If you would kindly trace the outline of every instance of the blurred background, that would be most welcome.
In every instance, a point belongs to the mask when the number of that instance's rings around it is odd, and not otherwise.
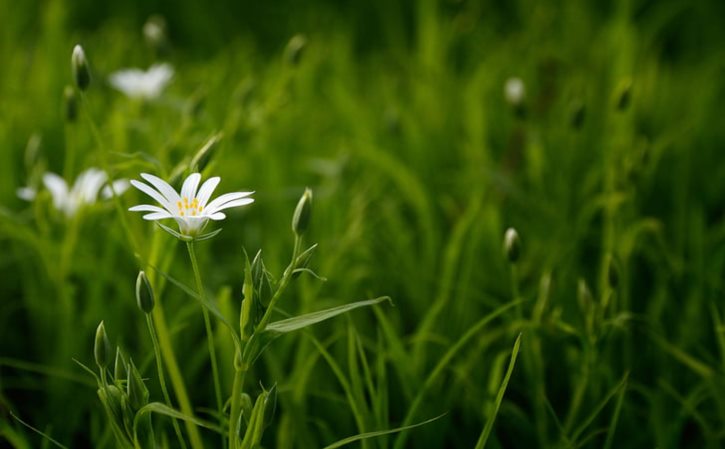
[[[110,201],[99,201],[71,218],[58,211],[41,180],[44,172],[58,173],[70,183],[85,169],[107,165],[112,179],[137,179],[142,171],[169,179],[180,171],[211,136],[224,135],[203,173],[222,177],[219,192],[255,190],[255,204],[229,213],[219,237],[198,245],[208,295],[236,322],[243,278],[243,248],[252,255],[261,247],[269,270],[279,277],[292,250],[290,222],[294,206],[306,186],[315,192],[310,241],[321,245],[311,265],[327,282],[301,277],[280,304],[287,313],[301,313],[389,294],[396,306],[382,305],[274,342],[247,384],[252,393],[277,381],[280,393],[276,419],[265,437],[265,447],[318,448],[348,436],[447,414],[435,422],[408,432],[355,443],[365,448],[474,447],[488,419],[516,337],[522,333],[521,351],[487,447],[721,448],[725,440],[725,170],[722,107],[725,101],[725,2],[699,0],[584,2],[478,1],[474,0],[259,2],[0,0],[3,22],[0,32],[0,339],[0,441],[13,448],[48,447],[48,442],[10,416],[10,412],[69,447],[115,447],[92,380],[72,359],[91,365],[94,328],[104,319],[112,342],[134,357],[155,399],[160,399],[146,326],[135,303],[134,282],[159,240],[165,271],[191,285],[192,273],[181,245],[132,212],[125,212],[128,232]],[[205,339],[197,305],[178,288],[157,283],[187,385],[202,417],[213,401]],[[164,62],[174,67],[174,78],[157,98],[131,99],[108,83],[114,71]],[[83,45],[91,68],[91,85],[73,115],[63,94],[73,83],[70,59],[75,44]],[[512,265],[502,250],[504,231],[516,227],[521,241],[520,257]],[[524,302],[483,324],[481,320],[517,297]],[[126,208],[149,200],[130,190],[120,198]],[[31,202],[17,196],[23,186],[38,192]],[[231,355],[220,365],[231,377]],[[312,340],[327,348],[335,367]],[[167,421],[156,423],[171,436]]]

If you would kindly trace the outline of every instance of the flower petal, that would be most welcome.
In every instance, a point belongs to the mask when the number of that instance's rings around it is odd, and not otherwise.
[[[255,201],[251,198],[241,198],[239,199],[233,200],[225,203],[213,209],[209,208],[210,213],[213,214],[219,211],[233,207],[237,207],[249,204]]]
[[[112,185],[113,189],[108,185],[103,188],[101,193],[103,198],[106,199],[113,197],[114,191],[116,195],[120,195],[128,189],[130,185],[128,180],[124,179],[118,179],[120,180],[113,181]]]
[[[171,203],[160,193],[144,183],[136,180],[131,180],[130,183],[139,190],[145,193],[158,202],[171,213],[174,210]]]
[[[220,212],[217,212],[213,214],[208,216],[208,218],[212,219],[217,221],[222,220],[226,218],[226,216],[225,214]]]
[[[223,194],[212,201],[208,204],[207,209],[211,209],[211,213],[212,213],[226,203],[232,201],[249,196],[255,192],[233,192],[231,193]]]
[[[193,173],[187,177],[182,187],[181,191],[181,195],[182,199],[186,198],[190,202],[192,201],[196,194],[199,183],[201,179],[201,175],[198,173]]]
[[[63,209],[68,199],[68,186],[65,180],[57,174],[48,172],[43,175],[43,183],[50,192],[52,196],[54,205],[56,209]]]
[[[179,195],[171,185],[159,178],[155,176],[150,174],[142,173],[141,176],[143,178],[153,185],[167,200],[171,205],[175,205],[180,199]]]
[[[140,211],[147,212],[169,212],[157,206],[149,205],[138,205],[132,207],[127,210],[131,211],[138,212]]]
[[[166,211],[161,211],[163,212],[156,212],[144,215],[142,218],[148,220],[157,220],[167,218],[173,218],[173,217],[170,213]]]
[[[81,173],[74,184],[72,191],[72,195],[78,198],[82,203],[91,204],[97,200],[98,192],[106,181],[107,178],[106,173],[98,169],[92,168]]]
[[[214,190],[220,182],[220,177],[212,177],[203,183],[197,194],[197,198],[199,202],[199,206],[203,208],[207,205],[206,204]]]

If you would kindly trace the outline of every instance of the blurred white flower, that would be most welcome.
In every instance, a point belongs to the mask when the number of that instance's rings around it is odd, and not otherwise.
[[[514,77],[506,80],[504,88],[504,92],[506,100],[512,105],[516,106],[521,104],[525,98],[525,86],[523,82],[520,78]]]
[[[213,177],[207,180],[199,187],[202,176],[198,173],[191,174],[184,182],[180,194],[166,182],[159,178],[142,172],[141,177],[152,186],[136,180],[131,180],[132,185],[158,202],[162,207],[151,205],[140,205],[132,207],[128,210],[133,211],[151,212],[142,217],[147,220],[158,220],[172,217],[177,223],[182,237],[197,237],[209,220],[222,220],[227,217],[220,211],[229,208],[243,206],[251,203],[255,200],[247,197],[255,192],[234,192],[224,194],[209,202],[210,197],[220,181],[220,177]]]
[[[69,218],[75,215],[81,207],[93,204],[97,201],[100,193],[101,198],[107,199],[113,196],[113,192],[118,195],[124,192],[129,186],[128,180],[123,179],[112,181],[113,191],[107,182],[107,175],[101,169],[91,168],[79,174],[71,189],[62,177],[54,173],[48,172],[43,175],[43,183],[50,193],[53,201],[54,207],[65,214]],[[17,196],[30,202],[35,198],[37,193],[35,189],[28,187],[22,187],[17,190]]]
[[[112,74],[109,79],[112,86],[126,95],[131,98],[148,99],[153,99],[158,97],[173,77],[174,71],[171,65],[166,63],[152,65],[146,72],[140,69],[123,69]]]

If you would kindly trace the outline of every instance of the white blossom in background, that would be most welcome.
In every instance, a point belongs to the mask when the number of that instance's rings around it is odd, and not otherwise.
[[[166,63],[152,65],[146,72],[140,69],[123,69],[112,74],[109,78],[110,84],[115,88],[131,98],[142,99],[154,99],[158,97],[174,76],[174,71],[171,65]]]
[[[504,94],[506,99],[509,104],[516,106],[522,104],[525,98],[525,86],[523,82],[519,77],[513,77],[506,80],[504,88]]]
[[[150,212],[142,217],[147,220],[159,220],[169,218],[173,218],[178,224],[181,236],[195,238],[204,228],[209,220],[222,220],[226,217],[222,210],[245,205],[252,203],[254,199],[246,198],[255,192],[234,192],[224,194],[209,202],[210,197],[220,181],[221,177],[212,177],[207,180],[199,187],[202,176],[198,173],[193,173],[185,179],[180,194],[168,183],[153,175],[142,173],[141,176],[148,184],[135,180],[130,181],[132,185],[158,202],[162,207],[151,205],[139,205],[129,208],[130,211]]]
[[[107,199],[113,196],[113,192],[118,195],[124,192],[129,186],[128,180],[122,179],[112,181],[113,191],[107,183],[108,179],[106,173],[96,168],[91,168],[78,175],[71,189],[63,178],[55,173],[47,172],[42,176],[43,183],[51,195],[54,207],[69,218],[75,215],[82,207],[96,203],[99,198],[99,193],[102,199]],[[31,202],[37,194],[35,189],[28,187],[23,187],[17,190],[18,197]]]

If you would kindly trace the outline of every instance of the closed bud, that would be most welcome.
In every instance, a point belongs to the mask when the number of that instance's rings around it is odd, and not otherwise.
[[[149,396],[149,392],[142,379],[133,361],[130,358],[128,366],[127,393],[129,400],[129,404],[135,412],[148,403]]]
[[[136,296],[138,307],[145,313],[151,313],[154,307],[155,302],[153,290],[144,271],[140,271],[137,277],[136,284]]]
[[[147,20],[143,26],[143,35],[148,45],[158,54],[162,54],[167,51],[168,44],[167,33],[167,26],[164,17],[159,15],[152,15]]]
[[[305,48],[307,43],[307,40],[305,36],[301,34],[297,34],[290,39],[285,50],[285,58],[288,63],[294,66],[298,65],[300,61]]]
[[[312,192],[309,188],[306,188],[295,209],[292,222],[292,230],[296,235],[301,236],[306,230],[309,224],[311,212]]]
[[[88,63],[83,49],[80,45],[76,45],[73,50],[72,55],[72,71],[75,83],[80,90],[84,91],[89,87],[91,79]]]
[[[504,252],[509,262],[514,263],[518,261],[520,254],[520,240],[517,231],[513,228],[508,228],[505,233],[504,244]]]
[[[78,101],[77,94],[75,90],[71,85],[67,85],[64,90],[64,117],[67,122],[72,123],[76,121],[78,114]]]
[[[512,107],[516,115],[521,118],[525,117],[526,113],[525,103],[526,95],[525,85],[521,79],[516,77],[513,77],[506,80],[504,87],[504,96],[506,100]]]
[[[120,428],[124,428],[124,411],[123,404],[125,400],[123,392],[119,388],[114,385],[110,385],[97,391],[101,401],[105,404],[115,423]]]
[[[101,321],[96,331],[94,346],[94,355],[96,363],[101,369],[105,369],[110,364],[111,350],[111,346],[105,329],[104,322]]]

